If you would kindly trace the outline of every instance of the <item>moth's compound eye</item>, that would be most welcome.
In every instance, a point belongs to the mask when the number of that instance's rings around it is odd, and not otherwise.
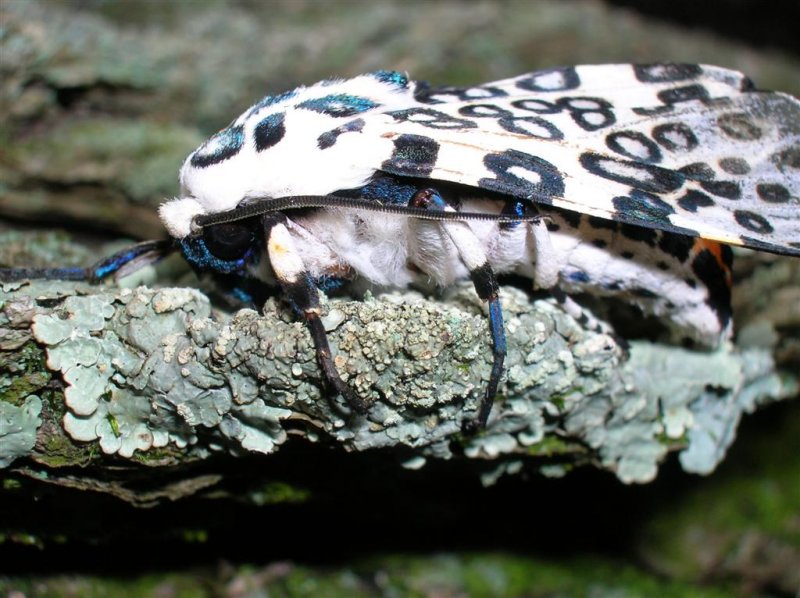
[[[208,226],[204,228],[202,234],[203,240],[209,252],[220,260],[233,261],[243,258],[256,241],[253,229],[249,225],[238,223],[226,223]]]

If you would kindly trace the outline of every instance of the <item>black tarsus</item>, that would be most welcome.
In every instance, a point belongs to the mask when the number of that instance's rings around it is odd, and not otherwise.
[[[297,280],[284,280],[273,262],[273,269],[279,284],[293,308],[303,317],[311,334],[317,359],[327,385],[338,393],[342,395],[351,409],[360,414],[364,414],[369,410],[366,402],[357,395],[340,377],[334,365],[326,331],[320,319],[320,311],[319,290],[310,276],[305,270]],[[263,217],[264,236],[268,247],[271,234],[276,224],[285,222],[286,218],[283,214],[268,214]]]
[[[507,351],[501,304],[499,300],[499,285],[492,268],[488,261],[471,269],[470,274],[476,293],[489,307],[489,322],[492,339],[492,348],[493,362],[489,382],[480,403],[477,419],[466,424],[465,429],[470,432],[485,428],[496,396],[499,383],[504,371],[504,363]],[[464,214],[457,211],[443,212],[447,204],[438,191],[430,188],[424,188],[416,192],[409,202],[411,206],[438,214]],[[526,216],[514,216],[515,221],[533,220]]]

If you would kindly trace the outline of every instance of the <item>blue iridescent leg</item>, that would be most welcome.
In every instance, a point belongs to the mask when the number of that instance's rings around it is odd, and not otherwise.
[[[93,283],[99,282],[112,275],[123,276],[131,273],[148,264],[156,262],[163,258],[174,250],[174,243],[170,240],[159,240],[142,242],[122,250],[106,258],[87,268],[76,267],[56,268],[6,268],[0,269],[0,282],[20,281],[33,279],[87,281]]]
[[[449,237],[455,246],[463,263],[468,269],[476,291],[479,297],[488,304],[490,329],[493,351],[493,362],[489,382],[481,402],[477,419],[477,426],[485,427],[495,399],[500,379],[504,370],[503,366],[507,350],[502,311],[499,299],[499,285],[480,242],[466,222],[452,221],[438,223]],[[438,192],[432,189],[424,189],[416,192],[409,205],[434,210],[452,210]]]

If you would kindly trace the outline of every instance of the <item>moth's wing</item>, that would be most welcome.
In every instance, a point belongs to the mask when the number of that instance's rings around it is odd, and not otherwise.
[[[741,73],[709,66],[664,64],[660,65],[599,65],[552,69],[471,88],[417,89],[418,105],[369,119],[365,132],[393,141],[393,153],[379,168],[391,174],[447,180],[620,222],[678,232],[779,253],[800,255],[800,101],[786,94],[756,91]]]

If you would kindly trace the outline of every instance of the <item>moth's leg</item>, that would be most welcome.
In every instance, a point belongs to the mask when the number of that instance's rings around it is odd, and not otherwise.
[[[293,307],[304,319],[310,331],[314,345],[317,359],[325,380],[330,387],[344,397],[350,407],[355,411],[362,414],[367,412],[367,405],[340,377],[334,366],[326,332],[320,318],[320,307],[318,289],[305,267],[281,215],[270,214],[264,217],[263,225],[267,242],[267,251],[271,266],[280,285]]]
[[[222,298],[229,309],[234,310],[245,308],[258,309],[263,306],[269,296],[274,295],[274,289],[270,287],[263,281],[248,275],[234,273],[230,274],[213,274],[215,286],[221,290]]]
[[[52,268],[8,268],[0,269],[0,281],[7,282],[33,279],[48,280],[62,280],[85,281],[93,283],[99,282],[112,275],[123,276],[131,273],[148,264],[157,262],[175,249],[174,243],[170,240],[160,240],[142,242],[129,247],[99,261],[92,266],[85,268],[80,267]]]
[[[480,299],[488,303],[489,320],[493,351],[493,362],[489,382],[480,405],[477,420],[478,426],[485,427],[493,405],[500,379],[503,373],[503,365],[507,351],[502,310],[499,298],[499,286],[493,271],[479,240],[466,222],[456,221],[443,221],[439,224],[454,244],[462,262],[468,269],[476,291]],[[432,189],[423,189],[415,193],[410,203],[412,206],[435,210],[455,211],[452,207],[448,206],[439,193]]]
[[[612,333],[608,326],[600,321],[568,295],[558,284],[559,280],[560,263],[545,218],[529,223],[529,231],[532,236],[536,255],[534,282],[535,288],[547,291],[556,300],[563,311],[575,319],[581,326],[598,333]]]

